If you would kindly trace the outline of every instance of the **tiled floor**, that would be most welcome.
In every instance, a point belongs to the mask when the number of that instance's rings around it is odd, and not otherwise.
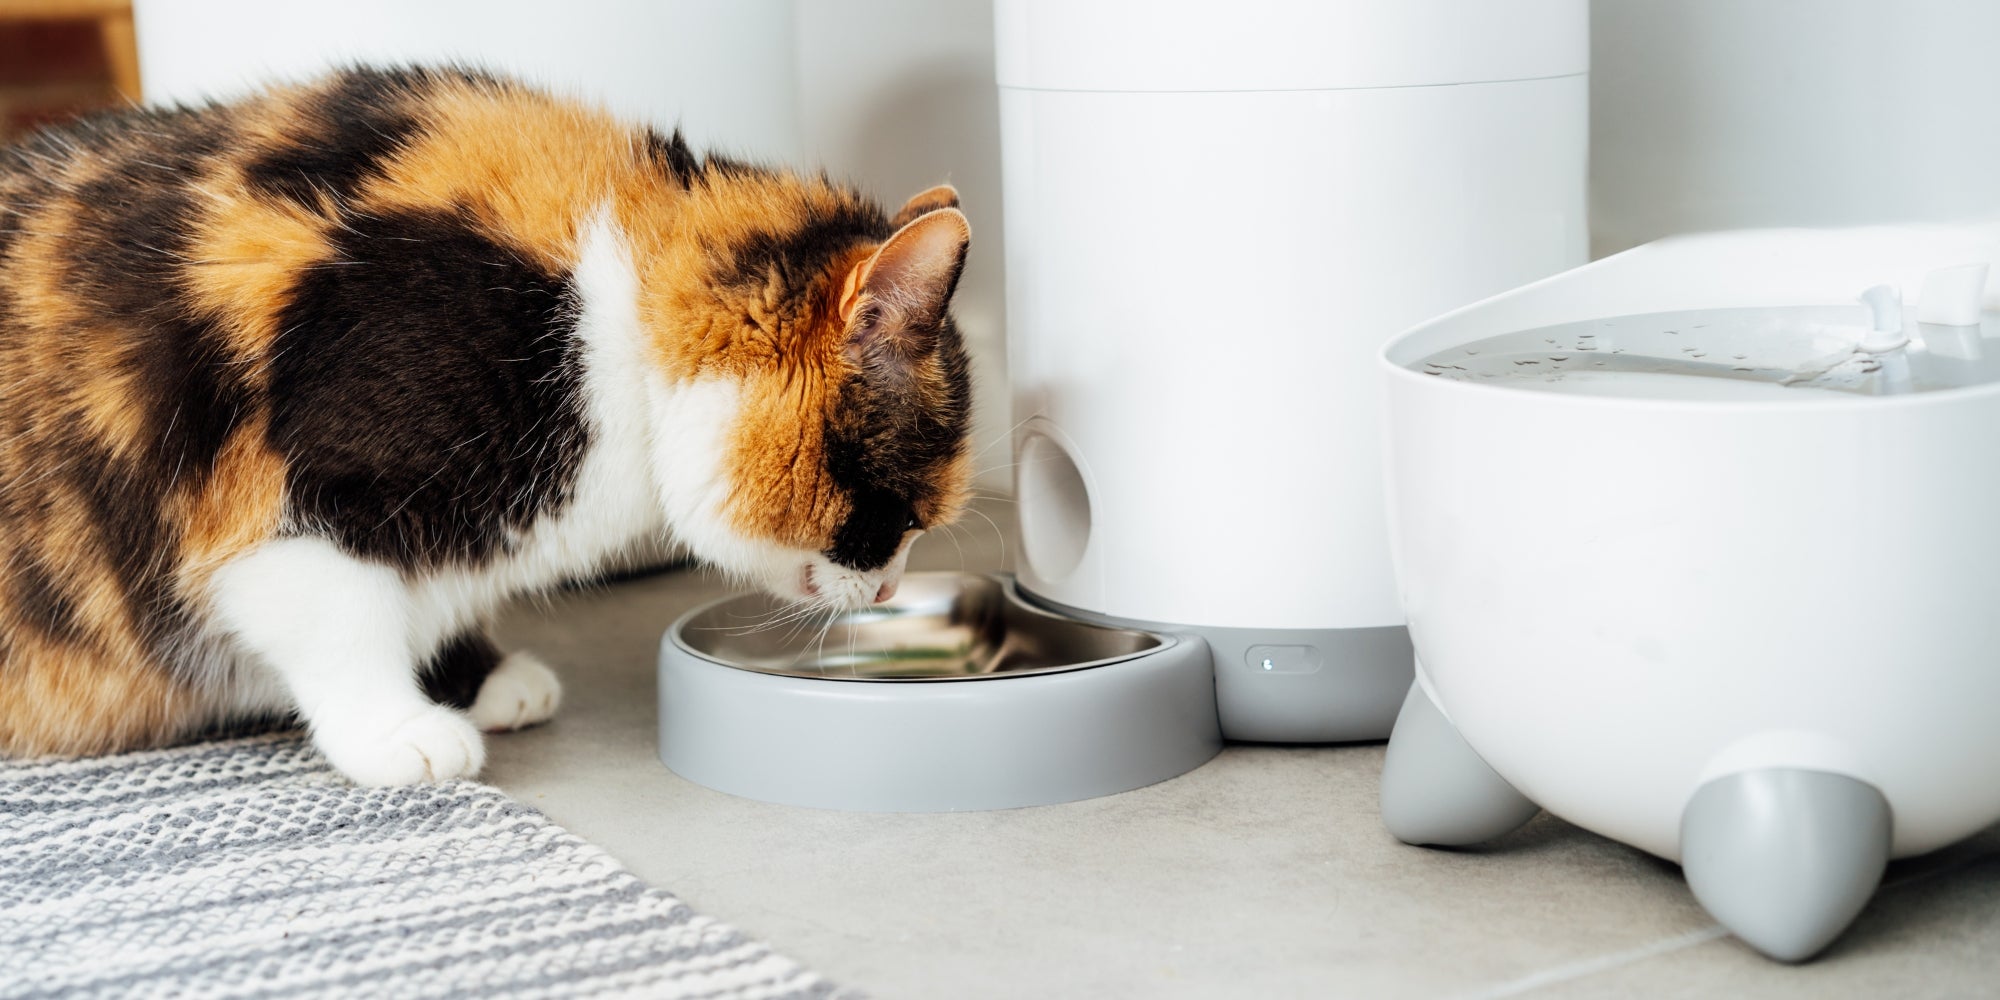
[[[1313,747],[1234,746],[1191,775],[1121,795],[1054,807],[946,815],[849,814],[770,805],[718,794],[674,776],[654,759],[654,645],[680,612],[729,588],[698,573],[673,573],[516,611],[501,629],[506,644],[534,648],[565,674],[568,704],[548,727],[492,739],[486,777],[622,859],[646,879],[763,938],[844,983],[883,998],[1151,997],[1720,996],[1835,997],[2000,995],[2000,828],[1939,854],[1891,866],[1888,885],[1849,932],[1814,964],[1792,968],[1769,963],[1721,932],[1695,904],[1674,867],[1546,816],[1481,850],[1446,852],[1403,847],[1381,830],[1375,801],[1381,746]],[[998,566],[997,534],[977,518],[961,539],[925,538],[920,569]]]

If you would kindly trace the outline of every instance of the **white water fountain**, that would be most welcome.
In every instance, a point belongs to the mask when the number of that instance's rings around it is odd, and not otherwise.
[[[1672,239],[1619,255],[1426,323],[1391,342],[1383,355],[1390,402],[1390,505],[1399,581],[1420,665],[1389,746],[1381,793],[1385,823],[1408,843],[1459,845],[1497,837],[1545,808],[1579,825],[1681,863],[1697,897],[1726,927],[1773,958],[1804,960],[1836,937],[1871,896],[1887,860],[1936,849],[2000,820],[2000,327],[1982,299],[1984,264],[2000,257],[2000,228],[1753,232]]]

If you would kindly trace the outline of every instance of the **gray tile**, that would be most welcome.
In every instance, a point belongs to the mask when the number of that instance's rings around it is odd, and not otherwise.
[[[1565,996],[1657,992],[1661,976],[1713,995],[1897,991],[1898,982],[1972,983],[1993,970],[1995,867],[1986,859],[1884,895],[1825,963],[1799,970],[1773,966],[1722,940],[1552,983],[1523,977],[1569,971],[1711,927],[1672,866],[1547,817],[1481,850],[1429,851],[1398,845],[1381,830],[1375,799],[1381,747],[1233,747],[1191,775],[1117,796],[1045,808],[944,815],[852,814],[769,805],[722,795],[678,778],[655,760],[654,651],[661,633],[682,611],[733,588],[697,571],[655,577],[519,608],[502,624],[503,644],[534,648],[564,673],[568,702],[549,726],[492,739],[486,777],[703,910],[744,927],[843,982],[883,997],[1424,997],[1474,993],[1514,983]],[[1001,540],[975,518],[955,549],[945,537],[927,537],[913,563],[928,568],[991,567],[1001,560]]]
[[[1487,995],[1522,995],[1538,998],[1646,995],[1665,998],[1736,996],[1820,998],[1859,997],[1986,997],[2000,994],[2000,835],[1990,831],[1977,838],[1925,858],[1893,864],[1881,889],[1852,927],[1815,961],[1794,967],[1772,962],[1717,929],[1718,938],[1602,968],[1551,969],[1512,990],[1496,990]]]

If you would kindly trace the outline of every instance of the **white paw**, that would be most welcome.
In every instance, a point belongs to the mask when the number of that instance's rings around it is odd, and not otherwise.
[[[385,730],[362,731],[322,729],[315,732],[315,742],[333,765],[358,785],[391,786],[474,777],[484,761],[483,738],[463,714],[441,706],[427,705],[398,724]]]
[[[551,718],[559,706],[562,692],[560,680],[552,670],[531,653],[515,652],[507,655],[486,678],[469,712],[473,721],[482,731],[493,732],[517,729],[543,722]]]

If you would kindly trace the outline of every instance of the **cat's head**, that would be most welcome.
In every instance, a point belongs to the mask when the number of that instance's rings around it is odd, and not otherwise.
[[[761,217],[751,230],[708,243],[711,272],[703,337],[712,374],[683,389],[695,403],[667,423],[703,423],[668,430],[707,444],[709,471],[702,489],[666,489],[668,517],[680,539],[698,556],[783,598],[839,608],[859,608],[893,595],[916,536],[957,519],[968,499],[971,471],[967,440],[971,410],[969,361],[948,306],[964,265],[971,233],[949,186],[924,191],[893,215],[841,188],[783,178],[738,177],[734,183],[800,183],[800,190],[756,199]],[[678,469],[661,468],[663,480],[675,480]]]

